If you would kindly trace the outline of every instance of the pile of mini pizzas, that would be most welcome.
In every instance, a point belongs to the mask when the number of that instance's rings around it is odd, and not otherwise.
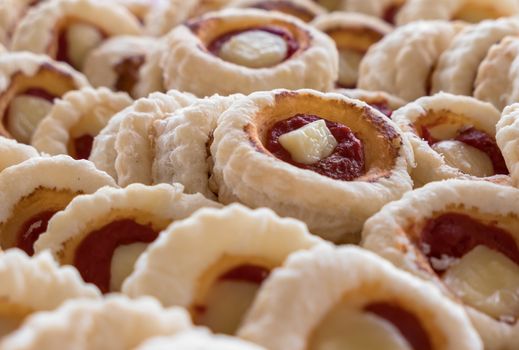
[[[519,0],[3,0],[0,8],[0,350],[58,349],[293,350],[517,350],[519,341]]]

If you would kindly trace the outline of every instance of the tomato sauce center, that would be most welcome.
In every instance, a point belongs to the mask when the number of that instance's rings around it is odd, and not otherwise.
[[[45,211],[34,216],[28,220],[24,223],[17,236],[17,241],[16,246],[26,252],[31,257],[34,253],[34,244],[42,233],[44,233],[47,229],[48,223],[53,216],[57,212],[53,211]]]
[[[109,292],[110,281],[111,277],[111,264],[114,252],[119,246],[137,243],[149,243],[153,241],[157,238],[158,234],[150,225],[143,225],[129,219],[115,221],[110,223],[97,230],[90,232],[77,247],[74,260],[74,265],[79,271],[85,282],[92,283],[98,286],[103,293]]]
[[[313,164],[305,164],[299,163],[293,160],[290,154],[279,142],[279,137],[287,133],[300,128],[306,125],[322,119],[314,115],[299,114],[288,119],[277,122],[268,132],[266,146],[267,150],[279,159],[303,169],[310,170],[322,175],[336,180],[349,181],[353,180],[365,174],[365,160],[363,144],[347,126],[337,123],[325,120],[326,125],[338,143],[334,151],[327,157]]]
[[[506,256],[515,263],[519,265],[519,250],[516,242],[510,233],[498,227],[482,223],[474,219],[467,215],[455,213],[447,213],[428,221],[423,230],[418,243],[424,253],[429,259],[433,258],[440,259],[444,257],[461,258],[477,246],[482,245],[499,252]],[[445,271],[434,270],[439,274]]]
[[[74,158],[77,159],[88,159],[91,153],[92,147],[93,147],[94,137],[90,135],[86,134],[76,138],[75,137],[73,141],[74,149]]]

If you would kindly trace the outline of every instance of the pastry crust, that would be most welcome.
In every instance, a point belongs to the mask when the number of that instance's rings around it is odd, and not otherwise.
[[[398,267],[422,278],[433,282],[452,298],[456,299],[433,271],[421,249],[411,242],[427,219],[444,212],[451,212],[470,213],[475,216],[488,219],[500,226],[512,222],[517,228],[517,202],[519,198],[519,191],[510,187],[498,185],[483,181],[449,180],[429,184],[404,196],[401,200],[393,202],[367,221],[364,227],[362,246],[380,255]],[[469,315],[485,344],[485,349],[514,349],[519,339],[519,323],[512,324],[501,322],[465,304]],[[508,230],[515,240],[519,240],[513,229]],[[414,233],[409,230],[411,226],[416,228]]]
[[[165,38],[159,38],[151,50],[149,48],[146,53],[146,58],[139,71],[138,79],[133,89],[133,93],[136,98],[146,97],[154,92],[165,92],[166,90],[164,86],[163,72],[160,63],[163,54],[166,50],[166,42]]]
[[[61,0],[59,1],[48,1],[30,10],[17,27],[12,39],[12,49],[16,51],[28,51],[45,54],[53,58],[57,57],[59,43],[57,34],[68,25],[76,22],[89,24],[100,30],[105,36],[128,35],[139,35],[141,31],[138,20],[124,7],[116,4],[91,0]]]
[[[173,349],[178,350],[197,350],[201,349],[222,350],[267,350],[257,345],[237,338],[219,334],[215,336],[202,327],[188,331],[186,331],[172,337],[159,337],[150,339],[134,350],[169,350]]]
[[[32,0],[5,0],[0,7],[0,42],[8,46],[12,34],[18,22],[23,16],[29,7]]]
[[[387,93],[383,91],[371,91],[360,89],[338,89],[333,92],[341,94],[347,97],[360,100],[370,105],[374,105],[375,108],[380,107],[386,107],[392,111],[395,111],[407,104],[403,99]]]
[[[223,114],[215,131],[211,151],[214,162],[213,179],[217,183],[219,200],[224,203],[239,201],[251,207],[270,207],[280,215],[294,217],[304,221],[312,232],[333,241],[354,241],[365,220],[379,210],[385,203],[398,198],[413,186],[407,169],[414,162],[410,144],[401,134],[399,128],[387,118],[361,101],[353,100],[338,94],[325,94],[310,90],[289,91],[285,90],[276,90],[271,92],[257,92],[237,102]],[[267,130],[277,121],[287,119],[299,113],[316,115],[348,126],[364,143],[366,158],[366,174],[352,181],[339,181],[318,174],[312,171],[300,169],[274,157],[263,145]],[[377,161],[371,156],[370,152],[377,153]]]
[[[78,90],[69,92],[56,102],[51,110],[38,126],[33,135],[31,144],[42,153],[53,155],[64,154],[68,154],[77,159],[75,149],[71,146],[71,142],[75,138],[87,135],[94,137],[104,128],[112,116],[132,103],[132,99],[125,93],[118,93],[112,92],[106,88],[95,89],[88,87]]]
[[[435,19],[446,20],[464,20],[468,22],[478,22],[485,19],[496,19],[502,17],[506,17],[513,16],[519,13],[519,2],[512,0],[439,0],[434,1],[420,0],[407,0],[404,6],[401,8],[396,17],[396,21],[398,25],[402,25],[419,20],[431,20]]]
[[[465,126],[472,126],[484,132],[492,137],[496,135],[495,128],[500,116],[499,111],[489,103],[483,102],[471,97],[454,95],[446,93],[439,93],[433,96],[420,98],[414,102],[408,104],[394,113],[392,118],[405,134],[413,148],[416,165],[411,173],[416,188],[430,182],[439,181],[451,178],[477,179],[477,177],[465,174],[457,168],[448,165],[442,155],[434,150],[428,143],[417,134],[417,124],[426,122],[431,118],[435,118],[444,123],[452,123],[461,129]],[[509,176],[501,175],[495,175],[490,177],[482,178],[493,181],[506,183]]]
[[[39,154],[37,150],[31,146],[19,143],[17,141],[0,136],[0,172],[9,167],[20,163],[31,158],[39,157]]]
[[[391,23],[393,23],[394,18],[391,16],[395,16],[390,12],[395,12],[399,10],[402,5],[409,0],[342,0],[339,9],[343,11],[364,13],[365,14],[382,18]]]
[[[3,348],[22,350],[36,349],[41,350],[64,348],[73,349],[96,350],[112,349],[114,350],[133,349],[149,338],[160,336],[172,335],[189,329],[191,325],[188,314],[183,309],[177,308],[163,309],[158,302],[150,298],[144,298],[133,300],[120,296],[113,295],[101,300],[78,300],[69,302],[52,312],[44,312],[34,315],[24,324],[22,328],[3,341]]]
[[[519,59],[516,58],[519,54],[519,40],[514,37],[506,37],[499,43],[493,45],[479,67],[475,84],[474,95],[478,99],[492,103],[497,108],[501,110],[519,100],[519,80],[515,78],[519,75]]]
[[[251,210],[236,203],[223,209],[203,209],[184,221],[173,223],[138,260],[134,273],[124,282],[123,292],[132,297],[143,295],[150,295],[155,297],[165,306],[177,305],[190,308],[204,294],[203,290],[210,287],[218,277],[234,267],[256,261],[262,262],[265,267],[271,269],[282,265],[289,254],[295,251],[309,249],[314,246],[325,243],[317,237],[311,235],[303,223],[289,218],[280,218],[269,209]],[[198,254],[193,254],[190,247],[196,246]]]
[[[312,88],[318,90],[330,90],[337,77],[338,69],[338,55],[334,43],[327,36],[294,17],[283,14],[252,9],[227,9],[217,13],[213,13],[178,27],[168,35],[168,54],[163,56],[162,64],[166,88],[173,88],[191,92],[198,96],[209,96],[215,94],[251,93],[260,90],[270,90],[276,88],[296,89],[301,88]],[[292,55],[279,64],[265,68],[251,68],[225,61],[207,50],[207,47],[216,37],[239,30],[250,29],[263,26],[276,26],[291,33],[299,47]],[[205,74],[200,74],[199,67],[207,67]]]
[[[452,40],[449,46],[442,54],[438,60],[436,68],[432,77],[432,93],[442,91],[460,95],[472,95],[478,69],[492,45],[498,42],[507,36],[512,35],[517,35],[519,32],[519,22],[513,18],[504,18],[493,21],[484,21],[476,25],[469,27]]]
[[[430,75],[441,53],[445,50],[461,28],[461,24],[442,21],[418,21],[398,28],[370,48],[360,65],[358,87],[366,90],[385,91],[408,101],[414,100],[429,93],[429,83]]]
[[[519,187],[519,154],[517,144],[517,140],[519,140],[519,104],[513,104],[505,108],[497,125],[496,140],[501,150],[507,166],[510,171],[512,182],[515,187]]]
[[[86,59],[83,69],[84,72],[93,86],[99,87],[103,86],[115,91],[124,91],[135,97],[143,96],[135,91],[141,79],[146,79],[155,80],[145,83],[159,88],[153,91],[162,91],[162,78],[160,74],[145,75],[141,73],[141,69],[150,58],[161,48],[159,40],[151,37],[127,36],[118,36],[107,40],[91,52]]]
[[[32,88],[41,89],[55,96],[59,97],[68,91],[78,89],[84,87],[89,86],[88,80],[80,73],[76,71],[68,65],[63,63],[57,62],[44,55],[38,55],[26,52],[8,52],[0,55],[0,114],[2,114],[5,120],[7,111],[10,103],[18,94]],[[32,125],[27,130],[19,129],[15,133],[19,141],[29,143],[33,131],[37,125]],[[6,128],[5,121],[0,126],[0,134],[7,136],[13,136]]]
[[[341,304],[361,312],[368,305],[387,302],[395,303],[416,317],[426,332],[433,349],[482,349],[481,341],[472,327],[462,308],[446,298],[433,286],[395,268],[390,263],[371,253],[353,246],[340,247],[320,246],[308,251],[297,252],[291,255],[283,267],[273,272],[260,291],[238,335],[272,350],[289,349],[298,350],[306,349],[312,338],[312,334],[329,312]]]
[[[152,184],[153,147],[150,140],[151,124],[156,120],[165,118],[169,114],[196,101],[193,95],[172,90],[167,93],[153,93],[148,97],[137,100],[130,106],[115,115],[97,137],[95,138],[90,159],[100,169],[107,172],[122,186],[132,183],[139,183]]]
[[[122,189],[105,187],[90,195],[85,195],[77,197],[61,212],[55,215],[50,221],[46,232],[40,236],[35,245],[35,252],[41,252],[48,249],[61,264],[74,264],[76,251],[81,242],[92,232],[116,221],[128,219],[143,225],[149,225],[157,232],[164,230],[172,221],[186,218],[201,207],[214,207],[219,208],[221,205],[206,198],[199,194],[195,195],[184,194],[182,186],[178,184],[172,185],[161,184],[154,186],[147,186],[139,184],[134,184]]]
[[[50,254],[46,253],[31,258],[17,248],[0,253],[0,276],[3,282],[0,288],[0,297],[2,308],[2,326],[0,333],[2,337],[15,330],[18,325],[29,315],[39,311],[52,310],[58,307],[67,300],[82,298],[96,299],[100,298],[100,292],[95,286],[85,284],[76,270],[69,267],[59,267]],[[7,320],[11,320],[13,328],[9,327]]]
[[[35,217],[43,213],[61,211],[77,194],[92,193],[104,186],[116,186],[112,178],[107,174],[96,169],[93,164],[87,161],[79,161],[63,155],[52,157],[40,157],[32,158],[21,163],[7,168],[0,173],[0,193],[2,193],[2,205],[0,209],[0,243],[4,249],[20,245],[20,230],[27,230],[23,227]],[[32,245],[23,248],[30,253],[32,249]],[[31,236],[23,238],[31,239]]]
[[[233,8],[255,8],[270,11],[275,11],[294,16],[305,22],[309,22],[317,17],[325,14],[326,10],[315,2],[311,0],[234,0],[227,6]]]
[[[181,0],[160,0],[155,2],[154,7],[149,11],[144,20],[145,30],[147,34],[155,36],[161,36],[167,33],[176,26],[188,19],[200,0],[187,1]]]
[[[358,13],[334,12],[329,14],[323,15],[314,20],[311,24],[318,29],[324,32],[333,39],[339,52],[339,78],[337,82],[338,86],[354,88],[357,85],[359,64],[371,45],[376,43],[393,30],[392,26],[378,18]]]
[[[187,107],[178,110],[164,119],[155,121],[153,125],[154,143],[154,158],[152,172],[153,183],[183,183],[186,193],[201,193],[208,198],[216,200],[215,189],[211,188],[210,179],[212,168],[212,161],[208,146],[211,142],[213,132],[217,124],[217,118],[223,113],[237,100],[244,97],[243,95],[233,95],[226,98],[216,95],[196,102]]]

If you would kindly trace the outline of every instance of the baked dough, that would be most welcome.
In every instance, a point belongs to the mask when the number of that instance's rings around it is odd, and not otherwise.
[[[515,187],[519,187],[519,154],[517,150],[517,140],[519,140],[519,104],[513,104],[505,108],[497,125],[496,140],[501,150],[507,166],[510,171],[512,182]]]
[[[9,167],[20,163],[31,158],[39,157],[39,154],[37,150],[31,146],[19,143],[14,140],[10,139],[0,136],[0,172]]]
[[[243,97],[243,95],[234,95],[226,97],[216,96],[200,100],[187,107],[178,110],[164,119],[155,121],[153,125],[154,145],[154,157],[152,171],[152,183],[183,183],[186,193],[201,193],[208,198],[216,200],[217,189],[211,188],[210,179],[212,168],[212,161],[208,146],[211,141],[213,132],[216,127],[218,117],[228,109],[234,102]]]
[[[405,100],[410,101],[429,94],[430,84],[430,75],[433,70],[440,55],[449,45],[461,28],[462,24],[443,21],[418,21],[398,28],[370,48],[360,65],[358,87],[362,89],[388,92]]]
[[[488,19],[496,19],[502,17],[507,17],[519,14],[519,2],[512,0],[438,0],[434,1],[422,0],[407,0],[404,6],[401,8],[396,17],[396,24],[401,25],[420,20],[431,20],[435,19],[448,20],[461,20],[473,23]]]
[[[267,350],[257,345],[234,337],[222,335],[213,335],[204,328],[200,328],[189,331],[182,332],[172,337],[159,337],[150,339],[134,350],[169,350],[173,349],[178,350],[198,350],[202,349],[221,350]]]
[[[164,70],[165,88],[187,91],[201,97],[216,94],[250,93],[260,90],[269,90],[282,87],[290,89],[311,88],[318,90],[330,90],[338,75],[338,55],[333,41],[322,33],[293,17],[279,13],[250,9],[227,9],[192,21],[175,29],[168,35],[167,54],[163,55],[162,66]],[[211,48],[218,48],[215,52],[210,52]],[[203,74],[199,67],[205,67]]]
[[[90,86],[85,76],[65,64],[57,62],[44,55],[38,55],[26,52],[8,52],[0,55],[0,112],[2,119],[0,126],[0,134],[15,138],[18,142],[29,143],[35,128],[51,108],[54,98],[58,98],[68,91]]]
[[[358,13],[335,12],[321,16],[312,22],[313,26],[329,35],[334,41],[339,52],[339,78],[336,85],[346,88],[353,88],[357,85],[359,65],[362,59],[370,47],[392,31],[392,27],[380,19],[370,16]]]
[[[32,4],[33,0],[5,0],[0,7],[0,43],[7,45],[9,44],[12,34],[16,26],[21,19]]]
[[[151,37],[127,36],[118,36],[107,40],[98,47],[92,50],[85,60],[83,71],[93,86],[99,87],[104,86],[116,91],[124,91],[134,97],[141,97],[135,90],[141,79],[154,79],[155,81],[146,83],[158,87],[156,91],[162,91],[162,79],[161,75],[153,74],[145,77],[140,71],[146,62],[155,52],[161,48],[159,40]]]
[[[227,7],[240,8],[255,8],[270,11],[275,11],[294,16],[305,22],[309,22],[317,17],[325,14],[326,10],[314,1],[310,0],[234,0]]]
[[[139,75],[136,83],[133,89],[133,93],[136,98],[146,97],[154,92],[165,92],[166,90],[164,86],[163,72],[160,63],[161,59],[166,47],[166,38],[159,38],[152,48],[147,50],[146,54],[146,58],[139,70]]]
[[[155,296],[164,306],[176,305],[188,308],[191,312],[195,323],[209,326],[214,332],[232,334],[236,331],[258,288],[260,289],[264,276],[259,280],[250,281],[248,276],[239,276],[233,280],[224,278],[230,273],[245,266],[259,268],[267,275],[273,269],[282,265],[289,254],[295,251],[308,249],[319,244],[327,244],[317,237],[311,235],[304,224],[293,219],[281,219],[269,209],[251,210],[240,205],[235,204],[219,210],[211,209],[201,210],[185,220],[171,225],[150,247],[137,262],[135,270],[123,285],[123,292],[132,297],[147,295]],[[192,253],[195,248],[198,254]],[[222,293],[227,296],[222,299]]]
[[[332,93],[325,94],[311,90],[288,91],[283,89],[270,92],[258,92],[238,101],[221,116],[211,146],[211,152],[214,163],[212,179],[217,184],[219,200],[223,203],[241,202],[251,207],[270,207],[280,215],[294,217],[304,221],[312,232],[332,241],[356,241],[364,221],[388,202],[398,198],[413,186],[407,169],[414,163],[411,146],[401,134],[399,128],[386,117],[363,102]],[[273,156],[265,147],[267,132],[276,122],[285,120],[298,114],[314,115],[349,127],[364,142],[366,161],[365,173],[352,181],[342,181],[291,165]]]
[[[446,213],[455,213],[469,216],[486,224],[506,230],[514,242],[519,242],[517,217],[518,213],[516,204],[519,199],[519,191],[511,187],[499,185],[483,181],[449,180],[429,184],[388,205],[367,221],[364,227],[362,245],[387,259],[397,266],[418,276],[433,282],[451,297],[460,302],[470,296],[462,294],[465,289],[460,287],[453,290],[446,286],[445,277],[449,275],[449,271],[443,273],[444,278],[438,277],[426,255],[431,248],[424,244],[417,243],[428,220]],[[504,317],[502,322],[479,310],[477,305],[465,303],[466,310],[484,342],[486,349],[515,349],[519,338],[519,324],[513,321],[509,323]],[[501,303],[517,303],[516,292],[505,295],[487,285],[485,290],[488,294],[486,300],[480,300],[480,307]],[[498,261],[495,259],[485,267],[471,264],[480,270],[472,275],[470,271],[466,271],[465,278],[469,281],[479,276],[484,284],[484,268],[490,268]],[[449,256],[445,256],[438,263],[456,264]],[[466,244],[461,242],[456,246],[460,249]],[[472,235],[474,231],[466,231]],[[497,254],[504,257],[498,250]],[[446,265],[442,269],[450,267]]]
[[[12,49],[16,51],[30,51],[36,53],[46,54],[53,58],[66,61],[76,68],[80,70],[88,52],[101,43],[107,37],[119,35],[140,35],[141,29],[138,21],[125,7],[109,2],[102,2],[94,0],[62,0],[58,1],[47,1],[34,8],[22,19],[13,35],[12,44]],[[64,37],[67,47],[60,47],[60,37]]]
[[[392,116],[393,112],[402,107],[407,103],[404,100],[395,96],[382,91],[371,91],[360,89],[338,89],[333,92],[341,94],[347,97],[360,100],[368,104],[377,109],[390,118]]]
[[[155,1],[145,0],[115,0],[114,2],[119,4],[127,8],[132,14],[138,18],[139,22],[143,23],[147,15],[155,5]]]
[[[41,312],[29,318],[22,328],[4,340],[2,347],[15,350],[37,350],[72,349],[95,350],[118,350],[133,349],[148,339],[153,337],[171,335],[188,330],[192,326],[188,315],[183,309],[177,308],[163,309],[157,301],[150,298],[144,298],[133,300],[120,296],[113,295],[101,300],[77,300],[68,302],[53,312]]]
[[[497,170],[490,165],[490,173],[477,165],[486,164],[476,160],[471,163],[466,157],[467,153],[459,149],[459,144],[450,149],[448,143],[445,147],[435,148],[445,140],[454,140],[460,130],[472,127],[487,134],[492,138],[495,138],[495,128],[501,114],[490,104],[471,97],[453,95],[445,93],[440,93],[430,97],[423,97],[409,104],[398,110],[392,115],[393,119],[403,131],[413,147],[416,165],[411,174],[417,188],[427,183],[452,178],[486,178],[493,181],[507,181],[507,175],[494,175]],[[422,126],[438,134],[432,136],[439,141],[432,146],[427,142]],[[462,157],[457,156],[457,152],[462,152]],[[441,151],[447,151],[443,155]]]
[[[468,28],[458,35],[450,44],[438,59],[437,65],[432,78],[432,93],[443,91],[460,95],[472,96],[478,68],[493,44],[497,43],[507,36],[519,34],[519,22],[513,18],[504,18],[497,20],[487,20]]]
[[[0,209],[0,246],[5,249],[17,246],[32,254],[33,248],[32,244],[44,230],[49,219],[53,214],[65,208],[72,199],[79,194],[92,193],[104,186],[116,186],[112,178],[107,174],[96,169],[93,164],[87,161],[79,161],[62,155],[53,157],[41,157],[31,158],[19,164],[8,167],[0,173],[0,193],[2,193],[2,205]]]
[[[500,42],[493,45],[479,67],[475,84],[474,95],[478,99],[492,103],[497,108],[501,110],[519,100],[519,82],[516,78],[519,73],[518,69],[519,61],[516,57],[519,55],[519,40],[514,37],[506,37]]]
[[[86,281],[96,283],[103,292],[118,291],[123,281],[132,271],[135,260],[151,241],[174,220],[184,219],[201,207],[221,207],[217,203],[209,200],[200,195],[184,195],[182,185],[168,185],[146,186],[139,184],[134,184],[122,189],[105,187],[92,194],[78,197],[71,201],[67,208],[51,219],[46,232],[42,234],[35,244],[35,252],[49,250],[61,264],[68,264],[76,266]],[[88,249],[93,247],[91,243],[99,245],[94,256]],[[106,250],[106,248],[113,243],[115,248]],[[85,261],[86,257],[92,261]],[[105,241],[100,241],[103,236]]]
[[[281,268],[274,271],[260,291],[238,335],[272,350],[290,349],[296,350],[325,348],[325,344],[333,344],[336,348],[381,349],[483,349],[481,342],[461,307],[444,296],[433,286],[395,268],[388,262],[372,253],[353,246],[339,247],[319,246],[309,251],[303,251],[292,254]],[[394,323],[408,317],[412,320],[412,329],[422,328],[422,343],[415,336],[413,341],[406,340],[410,327]],[[406,313],[405,317],[394,315],[393,319],[385,317],[375,311],[386,308]]]
[[[56,102],[47,115],[39,124],[33,135],[31,144],[42,153],[53,155],[67,154],[77,159],[88,159],[93,139],[106,125],[112,116],[132,103],[132,99],[125,93],[115,93],[105,88],[95,89],[88,87],[78,90],[69,92]]]
[[[152,183],[153,146],[151,144],[150,135],[152,123],[156,120],[165,118],[169,114],[196,101],[195,97],[189,94],[172,90],[167,93],[153,93],[148,97],[137,100],[132,105],[113,116],[99,135],[95,138],[90,159],[98,168],[108,173],[122,186],[135,182],[148,184]]]
[[[0,331],[0,337],[4,337],[19,327],[25,318],[31,314],[39,311],[52,310],[60,306],[65,300],[81,298],[100,298],[100,291],[92,285],[88,285],[83,282],[77,271],[69,267],[63,268],[58,266],[50,254],[46,253],[30,258],[23,252],[15,248],[6,252],[0,253],[0,276],[2,283],[0,290],[1,306],[0,318],[1,322]]]

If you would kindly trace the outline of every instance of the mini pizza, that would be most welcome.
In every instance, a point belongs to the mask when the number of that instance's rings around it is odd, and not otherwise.
[[[30,255],[34,253],[33,244],[47,228],[48,221],[58,212],[64,209],[73,198],[80,194],[91,193],[104,186],[116,186],[112,178],[107,174],[96,169],[93,164],[87,161],[79,161],[65,156],[31,158],[19,164],[8,167],[0,173],[0,193],[2,193],[2,205],[0,209],[0,246],[3,250],[15,247],[22,249]]]
[[[345,88],[355,88],[358,80],[360,62],[370,47],[392,31],[392,27],[381,20],[377,18],[361,14],[341,12],[335,12],[330,14],[321,16],[311,24],[325,33],[333,39],[339,52],[339,78],[336,84],[340,87]]]
[[[182,332],[174,336],[168,337],[159,337],[148,340],[134,350],[169,350],[173,349],[178,350],[193,350],[200,349],[223,350],[266,350],[264,348],[252,343],[234,337],[223,335],[213,335],[204,328],[200,328]]]
[[[201,193],[208,198],[215,200],[218,192],[210,180],[212,169],[212,160],[208,146],[211,142],[213,133],[217,125],[217,120],[234,102],[243,97],[243,95],[234,95],[223,97],[215,95],[210,98],[200,100],[187,107],[178,110],[164,119],[160,119],[154,122],[152,133],[154,137],[154,157],[152,169],[152,183],[183,183],[186,193]]]
[[[133,349],[137,347],[148,339],[160,336],[170,336],[188,330],[192,327],[188,314],[183,309],[177,308],[163,309],[157,301],[150,298],[143,298],[132,300],[122,296],[115,295],[99,300],[74,300],[67,302],[57,309],[50,312],[41,312],[29,317],[20,329],[4,340],[2,347],[15,350],[41,350],[72,349],[95,350]]]
[[[132,99],[125,93],[116,93],[104,88],[95,89],[88,87],[78,90],[69,92],[56,102],[47,115],[40,123],[34,133],[31,144],[41,152],[50,155],[67,154],[76,159],[89,159],[94,139],[107,124],[112,116],[132,103]]]
[[[94,0],[62,0],[58,1],[47,1],[29,11],[19,24],[13,34],[12,49],[16,51],[30,51],[36,53],[46,54],[57,60],[67,62],[77,69],[81,70],[87,54],[109,37],[119,35],[140,35],[141,29],[138,20],[124,7],[111,2],[106,2]]]
[[[188,195],[183,193],[183,187],[179,185],[174,186],[165,184],[154,186],[146,186],[139,184],[134,184],[122,189],[104,187],[93,194],[76,197],[65,209],[50,220],[46,231],[37,241],[34,246],[37,253],[48,249],[62,265],[72,265],[76,267],[85,281],[97,285],[103,293],[119,291],[123,281],[132,271],[137,258],[146,248],[172,221],[183,219],[202,207],[221,207],[218,203],[211,201],[200,195]]]
[[[394,111],[404,106],[406,103],[405,101],[397,97],[382,91],[371,91],[359,89],[338,89],[333,92],[341,94],[347,97],[360,100],[368,104],[381,112],[388,117],[392,118],[391,117]]]
[[[500,149],[496,143],[495,129],[501,115],[492,105],[467,96],[458,96],[445,93],[440,93],[430,97],[424,97],[417,100],[396,111],[393,115],[393,119],[406,135],[413,146],[416,164],[412,172],[412,176],[417,188],[427,183],[452,178],[481,178],[506,183],[508,179],[508,169]]]
[[[476,25],[469,27],[454,39],[446,50],[441,55],[438,60],[432,79],[432,93],[443,91],[455,94],[472,96],[478,69],[492,45],[499,42],[507,36],[519,35],[519,21],[513,18],[504,18],[504,19],[484,21]]]
[[[196,98],[190,94],[172,90],[167,93],[153,93],[148,97],[137,100],[132,105],[113,116],[106,126],[94,140],[91,154],[89,159],[100,169],[108,173],[119,183],[123,186],[134,183],[152,184],[153,145],[149,135],[153,121],[165,118],[168,114],[195,102]]]
[[[294,16],[305,22],[309,22],[317,17],[326,13],[326,10],[320,6],[315,2],[311,0],[235,0],[230,3],[228,7],[243,8],[254,8],[269,11],[275,11]]]
[[[24,52],[0,53],[0,112],[2,119],[0,126],[0,134],[15,139],[20,142],[29,144],[34,131],[39,123],[51,109],[55,100],[70,90],[75,90],[90,85],[84,76],[67,65],[53,60],[46,56]]]
[[[17,141],[0,136],[0,172],[9,167],[20,163],[31,158],[39,157],[39,153],[34,147],[27,145],[19,143]]]
[[[396,29],[370,48],[360,65],[358,87],[362,89],[378,91],[385,91],[407,101],[411,101],[429,94],[430,86],[430,77],[441,54],[449,45],[461,28],[462,24],[443,21],[422,21],[411,23]]]
[[[168,35],[166,51],[163,56],[162,64],[166,88],[190,92],[201,97],[216,94],[227,95],[235,93],[250,93],[260,90],[270,90],[276,88],[296,89],[301,88],[312,88],[318,90],[328,90],[332,88],[338,73],[338,54],[333,41],[324,34],[292,16],[252,9],[227,9],[188,22],[184,25],[179,26]],[[200,72],[200,67],[205,67],[204,71]]]
[[[280,215],[298,218],[309,226],[310,231],[334,242],[357,241],[363,222],[388,202],[397,199],[412,188],[412,183],[408,170],[413,162],[412,148],[397,126],[386,116],[362,102],[334,93],[325,94],[311,90],[288,91],[283,89],[270,92],[257,92],[234,103],[220,118],[210,147],[214,164],[212,178],[218,189],[218,198],[222,203],[241,202],[250,207],[270,207]]]
[[[290,349],[294,350],[351,349],[470,350],[483,349],[481,342],[462,307],[444,296],[434,286],[396,268],[388,262],[374,254],[354,246],[335,247],[329,246],[319,246],[311,250],[293,253],[281,268],[275,270],[260,290],[242,326],[238,332],[238,336],[272,350]]]
[[[127,36],[118,36],[107,40],[88,54],[84,64],[83,71],[93,86],[99,87],[107,87],[115,91],[121,91],[126,92],[134,97],[138,96],[135,90],[141,79],[154,79],[155,81],[148,83],[159,88],[155,91],[162,91],[162,78],[161,73],[149,76],[145,76],[140,73],[141,69],[151,55],[161,48],[159,40],[151,37]]]
[[[459,20],[474,23],[487,19],[496,19],[502,17],[507,17],[519,14],[519,3],[514,0],[437,0],[433,1],[423,0],[407,0],[396,16],[396,21],[399,26],[405,24],[419,20],[431,20],[435,19],[448,20]]]
[[[147,251],[138,262],[135,270],[123,285],[123,292],[132,297],[147,295],[155,297],[165,306],[182,306],[190,310],[194,324],[208,327],[215,333],[234,334],[239,327],[258,291],[273,269],[282,265],[288,255],[295,251],[308,249],[325,242],[310,234],[303,224],[292,219],[281,219],[268,209],[252,210],[236,204],[220,210],[210,209],[199,211],[188,219],[171,225]],[[193,247],[197,247],[198,254],[193,254]]]
[[[430,184],[409,194],[385,207],[365,223],[363,234],[363,246],[377,253],[399,267],[434,283],[453,299],[464,305],[473,324],[480,334],[486,349],[515,349],[519,340],[519,326],[517,322],[519,315],[519,258],[518,211],[519,189],[483,181],[450,180]]]
[[[46,253],[31,258],[21,251],[16,249],[0,253],[0,277],[2,281],[0,289],[0,339],[15,331],[27,317],[34,313],[41,311],[53,310],[67,300],[80,298],[99,299],[101,294],[98,289],[91,285],[85,284],[75,269],[68,267],[59,267],[50,254]]]
[[[517,150],[517,140],[519,140],[519,104],[514,104],[505,108],[497,125],[496,139],[497,143],[501,150],[507,166],[510,171],[512,182],[515,187],[519,187],[519,154]]]
[[[507,106],[519,101],[519,81],[517,78],[519,75],[519,60],[517,57],[519,54],[519,40],[515,37],[505,37],[502,41],[493,45],[479,67],[475,83],[474,96],[478,99],[492,103],[497,109],[502,110]]]

